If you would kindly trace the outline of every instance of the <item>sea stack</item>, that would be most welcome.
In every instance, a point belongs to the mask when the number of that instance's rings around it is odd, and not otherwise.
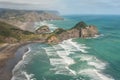
[[[93,37],[96,35],[98,35],[98,31],[96,26],[92,25],[88,25],[84,22],[82,22],[84,21],[80,22],[73,27],[72,29],[76,29],[79,30],[79,36],[80,38]]]

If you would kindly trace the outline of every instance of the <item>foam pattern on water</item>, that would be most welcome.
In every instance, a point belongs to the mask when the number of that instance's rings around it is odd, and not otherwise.
[[[89,52],[86,50],[91,48],[85,46],[87,45],[84,44],[78,44],[77,42],[73,42],[72,39],[68,39],[70,40],[66,40],[61,43],[57,45],[52,46],[45,48],[46,52],[48,55],[50,59],[50,63],[52,67],[51,69],[50,67],[50,71],[53,71],[56,75],[59,74],[65,75],[76,76],[80,76],[78,75],[84,76],[84,75],[89,77],[93,80],[114,80],[113,78],[108,75],[107,75],[102,72],[106,67],[107,63],[102,61],[98,59],[94,56],[93,55],[89,55]],[[80,64],[81,67],[83,65],[79,63],[81,63],[85,62],[83,63],[87,62],[86,63],[84,68],[80,68],[77,70],[74,69],[69,66],[71,66],[76,64]],[[60,57],[56,57],[54,58],[51,56],[55,56],[55,55]],[[75,61],[75,59],[79,59],[79,62]],[[71,55],[75,57],[73,57],[69,56]],[[79,52],[79,53],[76,53],[76,51]],[[77,54],[77,56],[75,55]]]
[[[38,22],[35,24],[36,28],[35,30],[36,30],[40,27],[45,25],[49,27],[52,33],[55,29],[59,28],[57,27],[53,24],[51,24],[46,21],[41,21],[43,22]]]
[[[39,56],[38,58],[41,57],[39,54],[44,54],[46,53],[49,59],[49,62],[45,62],[45,63],[49,63],[50,62],[51,67],[50,67],[48,72],[49,74],[48,76],[52,74],[53,76],[57,75],[72,76],[73,78],[73,80],[77,79],[78,80],[115,80],[110,76],[108,75],[103,73],[103,70],[105,70],[107,65],[107,63],[101,60],[94,56],[89,54],[88,49],[91,49],[84,44],[79,44],[71,39],[63,41],[59,44],[50,46],[42,46],[36,45],[37,49],[35,53],[37,54],[27,54],[30,52],[30,48],[29,47],[29,51],[24,55],[22,60],[16,65],[13,71],[13,76],[11,80],[36,80],[35,75],[36,74],[28,73],[25,69],[27,63],[28,65],[32,57],[33,56]],[[91,79],[86,79],[82,76],[88,77]],[[40,51],[42,50],[46,51],[44,52]],[[34,49],[36,49],[35,47]]]

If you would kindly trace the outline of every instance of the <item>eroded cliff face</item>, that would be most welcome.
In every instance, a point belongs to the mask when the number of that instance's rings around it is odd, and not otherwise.
[[[63,18],[61,17],[57,11],[52,11],[38,10],[17,10],[7,9],[3,9],[1,10],[0,8],[0,21],[2,21],[17,27],[21,29],[22,30],[24,30],[31,31],[31,33],[34,28],[34,22],[39,22],[45,20],[63,20]]]
[[[0,22],[0,42],[3,43],[3,42],[6,43],[12,43],[21,42],[34,41],[32,42],[36,41],[38,42],[53,43],[51,44],[56,43],[58,43],[71,38],[82,38],[93,37],[97,35],[98,35],[98,31],[96,27],[92,25],[87,25],[83,22],[81,22],[76,25],[72,28],[68,30],[65,30],[61,28],[59,28],[52,32],[50,32],[50,30],[48,26],[42,26],[35,31],[36,32],[32,32],[21,30],[17,28],[16,27],[9,24],[3,23],[5,22]]]
[[[72,38],[79,38],[79,30],[75,29],[70,29],[72,30],[68,30],[61,33],[57,35],[60,40],[61,41],[66,40]]]
[[[59,42],[59,40],[57,36],[53,35],[51,36],[47,39],[47,43],[52,44],[60,43]]]
[[[81,29],[80,33],[80,37],[82,38],[91,37],[95,37],[93,36],[98,35],[98,31],[96,27],[91,25],[89,26],[88,26],[85,28]]]
[[[53,33],[57,36],[53,36],[55,37],[55,39],[49,38],[48,40],[49,44],[51,42],[49,41],[54,42],[53,40],[55,40],[56,43],[58,43],[64,40],[66,40],[72,38],[82,38],[93,37],[99,34],[96,26],[90,25],[85,24],[84,22],[80,22],[77,24],[72,28],[68,30],[61,29],[60,27],[60,29],[56,29]],[[52,35],[51,37],[53,37]]]

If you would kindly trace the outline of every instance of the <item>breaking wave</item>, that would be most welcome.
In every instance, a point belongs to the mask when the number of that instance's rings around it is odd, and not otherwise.
[[[51,24],[46,21],[41,21],[43,22],[38,22],[34,25],[36,25],[36,29],[34,30],[37,30],[40,26],[44,26],[45,25],[49,27],[52,33],[55,29],[59,28],[57,27],[53,24]]]
[[[76,42],[73,41],[73,39],[69,39],[64,41],[59,44],[50,46],[42,46],[42,48],[45,52],[43,53],[46,53],[49,59],[51,67],[50,68],[48,72],[49,72],[51,76],[51,74],[57,75],[61,74],[59,75],[71,76],[78,80],[80,79],[81,80],[114,80],[111,76],[104,73],[103,72],[108,64],[105,62],[92,55],[89,54],[88,49],[90,49],[90,47],[88,47],[84,44],[80,44]],[[13,70],[13,76],[11,80],[36,80],[38,79],[34,78],[35,74],[28,73],[24,68],[25,66],[25,64],[29,64],[30,54],[28,54],[30,51],[30,47],[28,51],[28,52],[25,53],[22,60],[17,64]],[[85,79],[82,77],[80,76],[86,76],[90,78],[91,79]],[[38,47],[37,45],[36,49]],[[45,78],[44,75],[43,77]],[[40,45],[39,47],[41,47]],[[47,76],[49,76],[48,74]]]
[[[22,69],[26,66],[24,65],[29,63],[29,60],[26,58],[28,57],[28,53],[32,50],[28,47],[28,51],[25,53],[24,54],[21,61],[18,62],[18,63],[14,68],[12,72],[13,75],[11,80],[35,80],[37,79],[33,78],[34,74],[29,74],[24,70]],[[27,60],[26,60],[26,59],[27,59]]]
[[[103,73],[103,70],[107,68],[106,67],[107,63],[100,60],[95,57],[96,56],[90,55],[88,54],[87,49],[91,49],[84,44],[78,44],[77,42],[73,42],[72,39],[68,39],[70,40],[66,40],[61,43],[57,45],[55,45],[51,47],[44,48],[50,59],[50,63],[53,67],[50,70],[54,72],[56,74],[60,74],[74,76],[85,76],[83,75],[90,77],[91,79],[92,80],[114,80],[113,78],[108,75]],[[71,66],[77,65],[75,64],[82,66],[87,66],[82,68],[80,66],[76,71],[75,69],[70,67]],[[85,63],[86,61],[86,64],[84,65],[79,63]],[[77,61],[74,59],[79,59],[79,61]],[[76,52],[77,50],[77,54]],[[85,53],[87,54],[84,54]],[[71,55],[73,56],[70,56]]]

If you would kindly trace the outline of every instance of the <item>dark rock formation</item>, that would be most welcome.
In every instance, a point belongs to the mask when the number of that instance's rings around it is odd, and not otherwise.
[[[96,26],[91,25],[87,25],[87,24],[83,22],[80,22],[74,26],[71,30],[73,29],[77,29],[79,33],[79,37],[84,38],[89,37],[93,37],[98,34],[98,30],[97,30]]]
[[[50,30],[48,26],[44,25],[45,26],[42,26],[35,31],[36,34],[49,33],[50,33]]]
[[[98,31],[96,27],[92,25],[88,25],[83,22],[80,22],[77,24],[72,28],[68,30],[60,29],[62,28],[56,29],[53,33],[57,36],[54,36],[55,39],[52,39],[53,36],[50,36],[49,40],[48,38],[48,43],[53,42],[55,42],[52,40],[55,40],[56,43],[60,42],[64,40],[66,40],[72,38],[81,38],[94,37],[96,35],[98,35]]]

